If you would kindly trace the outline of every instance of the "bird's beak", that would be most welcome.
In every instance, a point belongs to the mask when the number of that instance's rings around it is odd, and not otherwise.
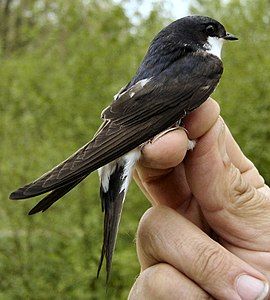
[[[227,32],[225,36],[223,38],[226,40],[235,41],[233,40],[238,40],[238,38],[232,34]]]

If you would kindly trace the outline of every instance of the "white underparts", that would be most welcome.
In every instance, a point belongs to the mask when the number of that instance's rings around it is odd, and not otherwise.
[[[98,169],[99,179],[100,177],[100,182],[104,191],[104,192],[108,192],[109,187],[109,183],[111,174],[115,171],[116,166],[116,162],[114,161]]]
[[[222,48],[224,41],[224,39],[223,38],[213,37],[208,37],[207,42],[205,45],[206,52],[207,52],[216,56],[220,59],[221,59],[221,54]]]
[[[98,169],[98,172],[101,184],[103,189],[105,193],[108,192],[109,188],[109,184],[111,175],[113,174],[116,168],[117,163],[118,164],[124,167],[124,170],[122,175],[121,176],[123,181],[122,185],[120,189],[120,194],[123,190],[126,193],[127,190],[132,177],[133,170],[136,163],[139,159],[141,155],[141,151],[138,149],[134,149],[125,155],[115,161],[112,162]]]
[[[123,184],[121,188],[120,192],[125,191],[125,194],[127,190],[132,177],[133,171],[136,163],[139,159],[141,155],[141,151],[138,149],[134,149],[128,153],[122,158],[125,162],[124,172],[122,177],[124,180]]]

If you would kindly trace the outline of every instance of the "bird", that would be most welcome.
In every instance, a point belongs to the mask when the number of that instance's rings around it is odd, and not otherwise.
[[[98,170],[100,182],[100,194],[102,210],[104,214],[103,243],[97,273],[98,277],[105,257],[106,263],[107,282],[109,278],[123,204],[136,162],[140,159],[143,146],[157,136],[176,126],[192,111],[199,107],[213,92],[219,83],[223,70],[223,64],[221,58],[221,52],[224,41],[233,41],[239,38],[226,31],[225,27],[218,21],[206,16],[192,15],[184,17],[173,22],[161,30],[153,39],[134,77],[115,95],[111,104],[101,112],[103,122],[92,139],[67,159],[34,181],[18,189],[10,194],[10,199],[14,200],[25,199],[48,193],[35,207],[30,210],[29,215],[45,211],[87,177],[93,171]]]

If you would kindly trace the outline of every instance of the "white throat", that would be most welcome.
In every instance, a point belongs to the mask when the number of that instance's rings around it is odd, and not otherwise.
[[[213,37],[208,37],[207,42],[205,45],[206,51],[207,52],[216,56],[220,59],[221,59],[221,52],[224,41],[224,39],[223,38]]]

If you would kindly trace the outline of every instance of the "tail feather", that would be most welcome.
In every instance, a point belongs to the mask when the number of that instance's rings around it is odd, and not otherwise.
[[[88,176],[83,176],[75,181],[65,185],[62,187],[55,190],[54,190],[40,201],[38,202],[36,206],[35,206],[29,211],[28,215],[32,215],[37,213],[39,212],[43,212],[47,210],[49,208],[58,200],[66,194],[71,190],[83,180]]]
[[[98,278],[104,259],[106,260],[106,271],[107,275],[106,280],[108,284],[111,269],[113,254],[115,247],[122,209],[126,194],[132,175],[135,163],[140,158],[140,151],[135,149],[116,161],[104,166],[99,171],[100,179],[101,181],[100,194],[102,206],[102,210],[105,214],[104,219],[104,223],[103,244],[98,268],[97,276]]]
[[[106,262],[106,270],[107,276],[106,280],[108,283],[111,269],[112,259],[113,254],[116,242],[117,233],[121,215],[123,203],[125,196],[125,191],[121,191],[121,188],[126,178],[123,178],[124,170],[124,166],[117,165],[113,173],[111,174],[110,178],[108,191],[104,191],[104,189],[101,184],[100,195],[105,216],[104,217],[104,228],[103,243],[100,260],[97,273],[98,278],[105,256]]]

